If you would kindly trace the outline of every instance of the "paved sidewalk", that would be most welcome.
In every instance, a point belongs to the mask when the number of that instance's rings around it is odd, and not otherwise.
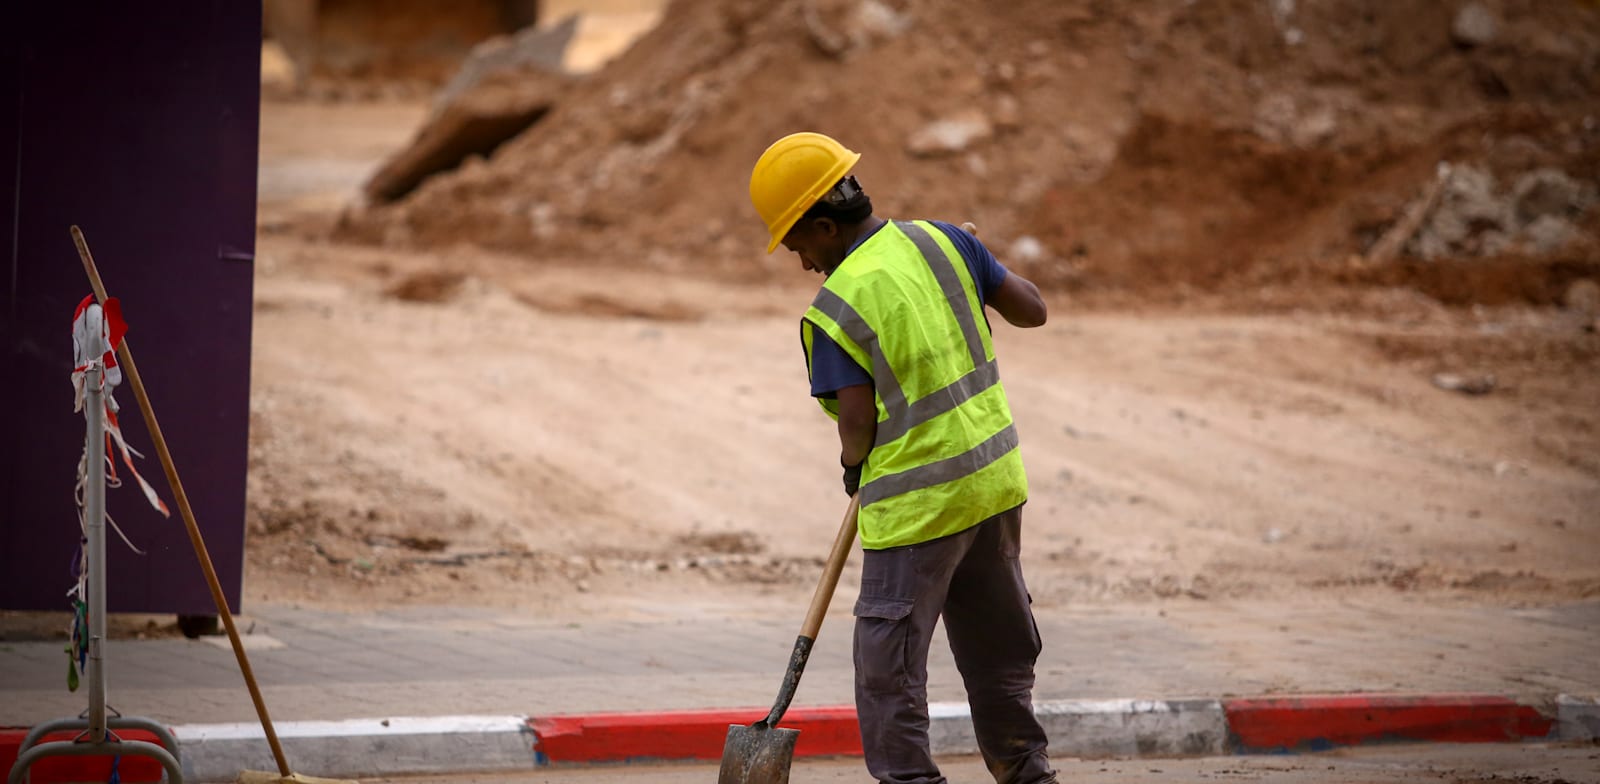
[[[1187,757],[1304,750],[1405,739],[1430,742],[1591,741],[1600,736],[1600,674],[1592,654],[1600,640],[1600,601],[1535,609],[1482,608],[1417,602],[1285,604],[1200,602],[1159,605],[1101,605],[1038,611],[1045,644],[1035,703],[1058,757]],[[371,614],[349,614],[280,606],[257,607],[239,621],[279,736],[297,771],[344,778],[481,771],[527,771],[549,764],[719,758],[728,725],[754,721],[771,703],[792,645],[798,607],[772,617],[720,617],[669,604],[641,620],[555,622],[516,613],[468,608],[419,608]],[[107,647],[110,705],[171,727],[186,782],[228,782],[241,770],[270,770],[274,764],[225,638],[112,641]],[[859,731],[852,706],[848,607],[838,606],[825,624],[786,726],[801,729],[796,755],[859,755]],[[88,697],[65,691],[61,641],[0,640],[0,768],[25,747],[22,728],[80,714]],[[975,754],[971,722],[949,654],[940,642],[932,659],[930,740],[939,754]],[[162,769],[143,758],[74,757],[72,767],[30,767],[38,784],[118,778],[131,784],[157,781]]]
[[[648,711],[769,706],[778,687],[799,624],[793,619],[663,617],[659,620],[552,623],[526,614],[471,608],[423,608],[356,615],[267,604],[240,618],[256,674],[274,721],[462,715],[547,716],[614,711]],[[1196,602],[1039,610],[1038,619],[1046,648],[1038,667],[1037,700],[1222,698],[1232,696],[1334,693],[1468,693],[1531,697],[1600,696],[1600,601],[1527,609],[1383,603],[1352,601],[1290,607],[1276,603]],[[121,711],[176,725],[257,720],[225,636],[206,639],[113,640],[107,647],[109,702]],[[87,697],[66,691],[62,641],[0,641],[0,726],[22,727],[81,713]],[[795,705],[849,705],[852,699],[848,602],[839,601],[821,632]],[[961,702],[964,695],[943,640],[936,640],[931,665],[930,701]]]

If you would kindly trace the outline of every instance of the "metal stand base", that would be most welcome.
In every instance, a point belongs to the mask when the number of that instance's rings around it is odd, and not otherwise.
[[[161,745],[142,741],[129,741],[117,739],[108,731],[106,741],[90,742],[86,740],[54,741],[41,744],[37,742],[50,733],[62,730],[88,730],[91,722],[86,718],[54,720],[42,723],[31,729],[20,745],[18,757],[8,776],[7,784],[26,784],[30,767],[40,759],[53,756],[142,756],[152,758],[160,762],[166,771],[168,784],[182,784],[183,776],[177,756],[178,745],[176,739],[167,728],[152,720],[139,717],[112,717],[105,722],[108,729],[141,729],[151,732],[161,741]]]

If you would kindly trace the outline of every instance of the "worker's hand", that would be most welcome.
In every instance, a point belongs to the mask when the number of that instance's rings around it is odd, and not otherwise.
[[[864,461],[853,466],[847,465],[843,465],[843,484],[847,496],[855,496],[859,489]]]

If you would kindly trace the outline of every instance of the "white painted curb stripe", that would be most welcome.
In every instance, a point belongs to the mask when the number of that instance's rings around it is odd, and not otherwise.
[[[282,722],[273,725],[293,772],[320,777],[346,778],[429,773],[530,770],[538,766],[533,749],[534,736],[524,716],[449,716],[437,717]],[[172,728],[181,748],[181,760],[186,780],[201,782],[232,782],[241,770],[276,771],[277,766],[260,724],[229,724],[185,725]]]
[[[1160,700],[1121,700],[1060,700],[1035,703],[1034,709],[1050,741],[1051,754],[1078,757],[1120,757],[1219,756],[1227,753],[1228,726],[1222,703],[1209,699]],[[977,748],[969,708],[965,703],[931,703],[930,707],[930,743],[935,754],[977,754]]]

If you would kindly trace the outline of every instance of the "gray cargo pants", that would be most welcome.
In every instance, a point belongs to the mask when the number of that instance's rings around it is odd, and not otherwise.
[[[1037,784],[1056,781],[1046,754],[1047,737],[1032,711],[1034,667],[1041,645],[1019,563],[1021,510],[1019,506],[962,532],[928,542],[893,549],[864,551],[861,592],[855,610],[854,650],[856,699],[867,771],[883,784],[945,784],[929,750],[926,662],[935,626],[942,614],[950,646],[965,685],[980,751],[997,784]]]

